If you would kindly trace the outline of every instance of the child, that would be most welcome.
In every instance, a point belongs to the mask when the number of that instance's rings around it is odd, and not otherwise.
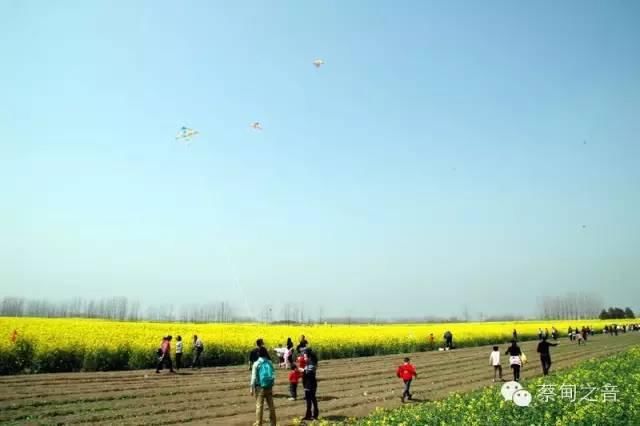
[[[582,332],[577,332],[576,335],[576,339],[578,343],[578,345],[580,345],[584,343]]]
[[[302,374],[298,369],[295,364],[291,364],[291,370],[289,376],[289,381],[290,397],[287,399],[294,402],[297,398],[297,388],[299,381],[302,376]]]
[[[502,381],[502,369],[500,361],[500,354],[499,347],[497,346],[493,346],[493,350],[490,355],[490,363],[494,368],[494,375],[493,382],[496,382],[496,372],[498,375],[499,381]]]
[[[417,378],[417,373],[414,366],[410,363],[410,359],[408,357],[404,359],[404,363],[398,367],[397,372],[397,376],[403,380],[404,384],[404,390],[402,395],[401,400],[404,404],[406,396],[410,401],[412,398],[410,391],[410,387],[413,377]]]
[[[300,354],[297,358],[296,363],[299,369],[304,369],[306,365],[306,361],[303,354]]]

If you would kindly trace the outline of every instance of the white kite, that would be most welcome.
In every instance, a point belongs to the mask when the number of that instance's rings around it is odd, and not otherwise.
[[[183,126],[181,128],[176,136],[176,140],[183,143],[188,144],[190,143],[192,138],[199,134],[199,132],[193,129],[188,128]]]
[[[326,63],[321,59],[317,59],[313,61],[313,65],[317,68],[319,68]]]
[[[253,122],[251,125],[252,128],[256,130],[263,130],[262,126],[260,122]]]

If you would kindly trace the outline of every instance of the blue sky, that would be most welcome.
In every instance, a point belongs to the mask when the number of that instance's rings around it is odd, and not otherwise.
[[[55,298],[127,295],[151,304],[226,300],[249,312],[269,303],[300,302],[311,311],[322,305],[325,314],[454,315],[467,306],[471,312],[532,314],[537,296],[577,291],[602,293],[607,303],[640,307],[640,142],[640,3],[632,1],[442,2],[423,1],[223,2],[64,2],[8,1],[0,5],[0,48],[4,58],[0,73],[0,178],[3,183],[0,207],[2,295]],[[188,148],[175,142],[173,136],[183,124],[202,132]],[[261,121],[264,132],[249,129],[252,121]],[[318,57],[327,62],[318,70],[310,63]]]

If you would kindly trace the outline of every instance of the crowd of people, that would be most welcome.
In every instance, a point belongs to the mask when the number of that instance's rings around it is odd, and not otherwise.
[[[175,373],[182,368],[182,359],[184,352],[184,347],[181,335],[176,337],[175,360],[176,368],[174,371],[171,355],[171,343],[174,338],[170,335],[169,335],[162,338],[161,344],[157,351],[158,361],[156,369],[156,373],[159,373],[166,365],[171,373]],[[202,368],[202,354],[204,350],[204,346],[202,340],[196,335],[193,336],[192,361],[192,368]]]
[[[290,401],[297,401],[299,380],[302,379],[306,409],[303,420],[316,420],[319,415],[318,401],[316,396],[318,383],[316,375],[318,364],[318,356],[309,346],[307,339],[302,335],[295,349],[292,340],[288,338],[284,351],[276,350],[279,360],[279,365],[290,370],[288,377],[289,383]],[[275,426],[277,421],[272,389],[275,382],[275,369],[272,361],[263,339],[257,339],[256,346],[249,354],[249,367],[251,372],[250,393],[256,397],[256,424],[262,424],[265,399],[268,406],[271,426]],[[294,361],[294,348],[297,356]]]
[[[296,346],[290,336],[283,347],[274,349],[279,367],[288,370],[289,400],[295,402],[298,398],[298,386],[301,380],[306,406],[304,420],[316,420],[319,415],[318,401],[316,396],[318,384],[317,378],[318,358],[316,352],[312,350],[306,337],[302,334]],[[269,412],[270,425],[276,425],[277,420],[273,391],[276,376],[274,364],[263,339],[256,339],[254,348],[249,352],[250,392],[256,399],[256,424],[262,424],[266,402]],[[175,371],[171,360],[171,344],[173,337],[169,335],[163,338],[157,353],[158,357],[156,374],[166,366],[172,374],[182,368],[182,360],[185,349],[181,336],[177,336],[175,347]],[[559,331],[553,325],[550,330],[539,328],[537,349],[540,359],[543,375],[548,375],[552,364],[550,348],[558,346]],[[521,381],[521,368],[528,360],[518,343],[518,332],[513,328],[511,344],[504,353],[508,358],[508,363],[512,371],[514,381]],[[403,382],[401,401],[412,400],[411,387],[413,380],[417,378],[417,370],[407,356],[401,365],[397,366],[396,374]],[[591,326],[575,327],[569,326],[566,333],[570,341],[575,341],[582,346],[595,331]],[[503,381],[501,358],[502,352],[498,346],[493,346],[489,359],[490,366],[493,367],[493,381]],[[201,368],[204,345],[201,339],[195,334],[192,339],[192,368]],[[622,325],[612,324],[604,327],[603,333],[613,336],[630,331],[640,331],[640,324]],[[452,331],[446,331],[443,336],[444,347],[439,350],[449,350],[454,348]],[[427,338],[430,349],[434,349],[435,338],[432,332]]]

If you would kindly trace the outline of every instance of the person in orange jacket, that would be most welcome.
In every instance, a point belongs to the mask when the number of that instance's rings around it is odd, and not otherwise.
[[[398,367],[396,375],[403,380],[404,384],[404,390],[402,395],[401,400],[404,404],[405,398],[412,399],[412,396],[410,392],[410,388],[413,378],[417,378],[417,373],[415,367],[410,363],[410,359],[408,357],[404,359],[404,363]]]

